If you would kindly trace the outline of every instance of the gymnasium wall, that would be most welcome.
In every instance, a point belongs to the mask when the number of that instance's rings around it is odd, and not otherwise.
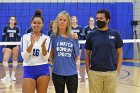
[[[25,34],[28,27],[30,27],[30,22],[32,15],[33,17],[34,12],[37,8],[42,9],[45,22],[45,24],[43,30],[43,31],[46,35],[49,28],[49,24],[50,20],[54,20],[58,13],[64,10],[65,11],[69,12],[70,16],[75,15],[78,17],[78,23],[83,27],[87,25],[88,23],[88,18],[91,16],[96,17],[96,12],[101,9],[106,9],[110,11],[111,17],[110,24],[109,26],[114,29],[117,29],[120,33],[123,39],[132,39],[133,37],[133,30],[131,26],[131,22],[133,19],[133,4],[132,0],[84,0],[40,0],[2,0],[4,1],[0,1],[0,29],[1,33],[0,34],[0,42],[1,40],[1,36],[3,29],[6,24],[8,24],[8,21],[11,15],[12,17],[13,15],[17,17],[18,26],[20,27],[21,31],[21,35]],[[134,52],[133,48],[133,44],[125,44],[123,49],[124,51],[124,55],[122,56],[126,59],[130,59],[133,58],[133,52]],[[0,61],[2,61],[3,54],[0,46]],[[82,52],[82,56],[81,59],[84,59],[84,52]],[[19,55],[19,61],[22,61],[21,55]]]
[[[134,26],[134,30],[136,30],[136,34],[139,39],[140,37],[140,0],[134,0],[133,3],[133,11],[134,9],[133,14],[133,18],[134,16],[133,20],[138,21],[139,21],[139,26],[138,24],[135,28]],[[134,59],[140,59],[140,57],[139,54],[140,56],[139,51],[138,44],[136,44],[138,43],[134,44]],[[135,34],[134,37],[135,39]]]

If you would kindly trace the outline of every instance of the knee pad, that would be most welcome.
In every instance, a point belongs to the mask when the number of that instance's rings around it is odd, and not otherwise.
[[[17,61],[13,61],[13,66],[17,66],[18,62]]]
[[[8,62],[3,62],[3,66],[8,66]]]

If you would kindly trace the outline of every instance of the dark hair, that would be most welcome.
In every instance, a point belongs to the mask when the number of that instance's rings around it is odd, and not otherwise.
[[[11,20],[11,17],[14,17],[16,21],[15,21],[14,25],[18,25],[17,24],[16,16],[11,16],[10,18]],[[10,22],[9,23],[10,25]]]
[[[54,29],[53,28],[53,26],[54,20],[51,20],[49,26],[50,30]]]
[[[41,19],[44,24],[44,19],[42,15],[42,11],[40,9],[36,9],[35,12],[34,16],[33,16],[31,20],[32,22],[34,18],[37,17],[41,18]]]
[[[105,14],[105,18],[108,19],[112,18],[111,17],[110,14],[108,10],[102,9],[103,10],[99,10],[97,13],[97,14],[101,13]]]

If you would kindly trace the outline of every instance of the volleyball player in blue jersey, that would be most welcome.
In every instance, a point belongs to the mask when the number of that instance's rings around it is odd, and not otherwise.
[[[72,16],[71,18],[72,24],[72,32],[76,33],[78,36],[79,41],[80,40],[81,40],[85,39],[83,37],[83,31],[81,26],[79,24],[78,26],[78,21],[76,16]],[[87,78],[87,75],[85,71],[85,77],[81,77],[80,74],[80,59],[82,51],[82,44],[80,44],[80,52],[79,50],[80,54],[77,60],[76,59],[77,63],[76,61],[77,65],[78,73],[78,78],[82,79],[80,80],[81,82],[86,80],[84,79]]]
[[[31,26],[33,30],[33,32],[23,35],[22,42],[22,50],[21,54],[23,59],[24,59],[23,63],[24,73],[24,77],[22,87],[22,93],[34,93],[36,89],[37,93],[47,93],[48,84],[49,84],[50,75],[48,63],[48,59],[50,52],[50,47],[51,49],[50,42],[50,38],[47,36],[41,33],[42,28],[44,24],[44,19],[43,19],[41,10],[37,9],[35,12],[34,16],[32,18],[31,22]]]
[[[94,23],[95,21],[93,17],[89,17],[88,21],[88,25],[84,27],[84,36],[85,34],[84,38],[86,39],[87,36],[89,32],[90,32],[96,29],[96,26],[95,28]]]
[[[79,24],[78,26],[78,21],[76,16],[72,16],[71,18],[72,24],[72,32],[76,33],[78,35],[78,39],[81,40],[82,40],[83,36],[82,38],[83,34],[82,28]]]
[[[16,79],[15,75],[18,62],[18,60],[19,46],[17,45],[7,45],[3,46],[3,54],[4,52],[3,59],[3,65],[6,75],[5,77],[0,80],[2,81],[10,81],[12,78],[12,80],[16,80]],[[4,30],[2,34],[2,41],[5,42],[19,42],[21,37],[20,36],[20,31],[19,27],[15,24],[17,24],[16,19],[16,17],[15,16],[11,16],[9,20],[9,24],[8,25],[4,27]],[[11,55],[12,52],[12,55],[13,64],[12,73],[10,78],[8,63],[9,59]]]
[[[50,60],[51,60],[53,64],[52,77],[56,93],[65,93],[65,85],[67,86],[68,92],[69,93],[77,93],[78,83],[78,77],[77,72],[76,59],[79,55],[79,51],[78,36],[74,33],[71,32],[71,21],[69,14],[65,11],[61,11],[63,12],[60,12],[55,20],[54,27],[54,35],[51,35],[52,43],[52,48],[50,56]]]
[[[31,26],[30,28],[27,29],[26,33],[30,33],[34,31],[33,30]]]
[[[54,21],[52,21],[54,20],[50,21],[49,27],[48,36],[51,36],[49,35],[54,34],[53,27]]]

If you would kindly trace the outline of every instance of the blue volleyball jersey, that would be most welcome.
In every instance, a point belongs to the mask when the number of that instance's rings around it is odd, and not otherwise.
[[[94,27],[92,30],[89,26],[90,25],[84,27],[84,32],[85,40],[89,32],[91,32],[97,28],[98,27]]]
[[[92,32],[89,33],[91,34],[88,34],[85,45],[85,49],[90,50],[91,50],[90,64],[90,68],[91,70],[100,71],[111,71],[116,70],[117,66],[117,55],[116,50],[117,48],[121,48],[123,46],[123,42],[120,35],[118,31],[110,29],[109,29],[106,31],[101,31],[97,29]]]
[[[53,73],[60,75],[67,76],[77,74],[76,60],[75,60],[76,58],[79,54],[79,48],[78,39],[66,38],[62,37],[61,35],[55,36],[56,35],[51,35],[52,44],[52,48],[54,49],[53,66]]]
[[[2,34],[2,41],[5,42],[13,42],[20,41],[21,37],[20,35],[20,31],[19,27],[15,26],[12,28],[11,28],[8,26],[10,25],[6,26],[5,25],[4,30]]]
[[[48,32],[48,36],[51,36],[51,34],[54,34],[53,30],[49,30]]]
[[[30,28],[27,29],[26,33],[30,33],[34,31],[33,30],[31,26]]]
[[[72,27],[72,32],[76,33],[78,35],[78,39],[81,40],[83,39],[83,36],[82,27],[78,25],[76,28]]]

